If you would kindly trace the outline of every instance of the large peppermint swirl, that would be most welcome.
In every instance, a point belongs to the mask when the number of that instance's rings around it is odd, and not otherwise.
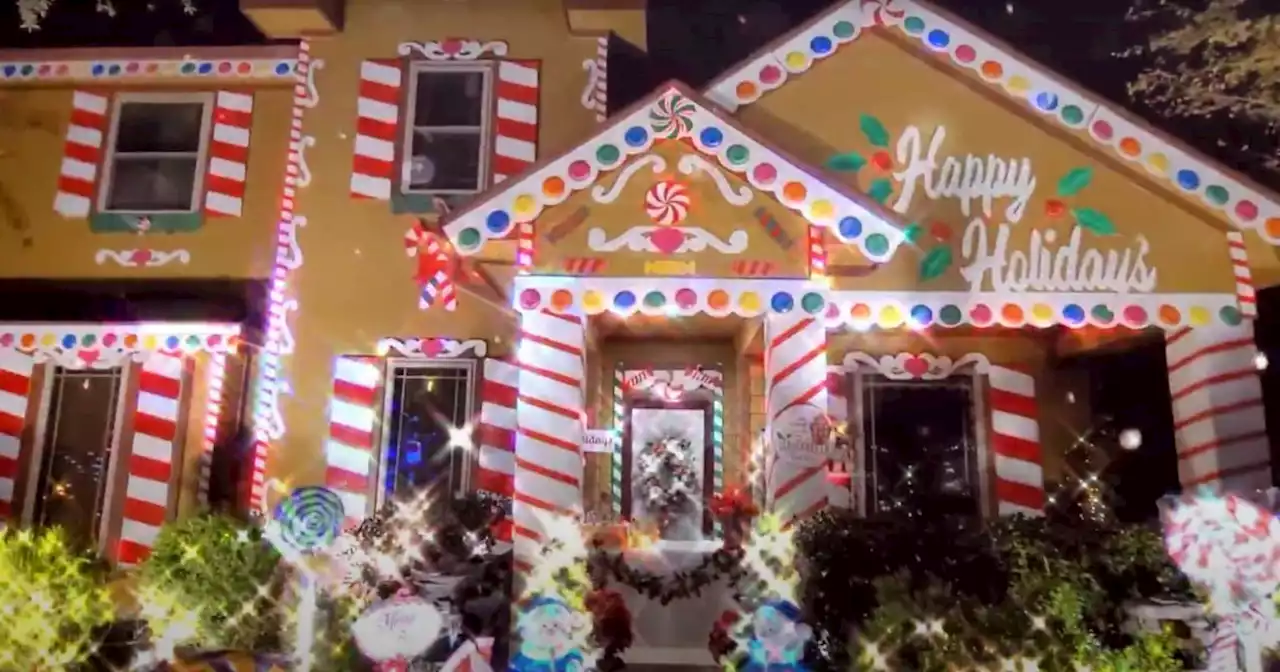
[[[315,551],[331,545],[340,534],[345,514],[342,501],[336,493],[324,487],[311,486],[296,489],[276,506],[275,519],[279,526],[282,541],[301,552]]]
[[[691,201],[687,187],[679,182],[669,181],[663,181],[655,184],[647,190],[645,197],[645,207],[646,213],[655,223],[666,226],[670,226],[680,223],[688,214]]]
[[[1222,497],[1209,495],[1196,497],[1176,507],[1168,516],[1165,525],[1166,546],[1175,564],[1193,581],[1208,586],[1220,597],[1230,595],[1248,602],[1264,599],[1271,595],[1280,583],[1280,523],[1267,511],[1247,500],[1233,495]],[[1226,605],[1214,605],[1220,610]]]
[[[674,139],[690,132],[693,124],[692,117],[694,110],[694,104],[681,94],[676,93],[660,99],[650,113],[650,126],[656,135],[670,139]]]

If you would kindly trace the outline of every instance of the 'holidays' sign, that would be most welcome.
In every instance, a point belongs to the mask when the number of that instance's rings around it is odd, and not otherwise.
[[[615,431],[608,429],[587,429],[584,434],[582,445],[582,453],[612,453],[619,440]]]

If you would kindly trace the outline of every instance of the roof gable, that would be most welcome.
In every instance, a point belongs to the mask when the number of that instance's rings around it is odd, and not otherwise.
[[[1199,202],[1238,228],[1255,231],[1269,243],[1280,246],[1280,206],[1274,194],[1208,159],[1183,144],[1166,137],[1052,74],[1049,70],[1003,46],[990,37],[920,0],[847,0],[777,40],[759,54],[726,72],[707,87],[706,97],[729,110],[752,103],[858,38],[862,31],[875,28],[898,31],[920,42],[922,50],[946,56],[952,67],[968,71],[1026,105],[1021,110],[1051,118],[1063,126],[1087,134],[1094,142],[1147,169],[1141,172],[1157,182]]]
[[[738,126],[730,117],[678,83],[668,83],[626,111],[615,116],[610,124],[590,139],[567,152],[543,162],[485,194],[448,218],[442,227],[457,250],[464,255],[477,254],[488,240],[507,238],[519,225],[534,222],[545,209],[559,204],[627,164],[631,158],[648,153],[657,142],[685,142],[723,169],[745,180],[753,189],[768,194],[815,226],[828,228],[840,242],[856,246],[871,261],[887,261],[906,238],[897,216],[855,190],[825,183],[820,171],[788,157]]]

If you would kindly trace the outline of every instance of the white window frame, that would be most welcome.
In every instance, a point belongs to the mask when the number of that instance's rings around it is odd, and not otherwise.
[[[409,69],[408,96],[406,100],[403,134],[401,140],[400,190],[402,194],[423,195],[466,195],[477,194],[487,189],[491,181],[491,158],[494,127],[494,92],[496,76],[495,69],[491,63],[480,61],[461,63],[414,61]],[[410,171],[414,132],[416,128],[435,129],[445,132],[471,130],[474,126],[440,126],[418,127],[413,126],[415,116],[419,75],[426,73],[455,73],[460,72],[481,73],[483,77],[482,91],[478,173],[476,190],[426,190],[410,188]]]
[[[113,521],[111,506],[114,500],[121,461],[123,432],[127,409],[130,405],[129,393],[137,387],[132,382],[135,364],[126,359],[120,366],[111,368],[118,370],[115,416],[109,439],[110,456],[105,477],[106,483],[101,506],[100,519],[93,545],[99,553],[107,554],[109,537]],[[25,525],[34,526],[36,501],[41,494],[38,489],[47,446],[48,432],[52,430],[50,419],[54,411],[52,404],[56,372],[59,367],[55,361],[36,365],[43,373],[38,410],[29,465],[24,490],[21,519]]]
[[[393,433],[391,413],[395,396],[397,372],[403,370],[458,369],[465,370],[467,388],[464,397],[464,418],[474,418],[478,387],[478,363],[476,359],[456,358],[424,359],[402,358],[387,358],[385,361],[383,399],[379,422],[382,429],[378,443],[376,479],[371,485],[368,501],[374,502],[373,512],[380,511],[387,502],[385,483],[388,465],[386,460]],[[461,481],[457,486],[461,492],[472,492],[472,471],[476,461],[478,446],[473,449],[459,452],[459,458],[465,460]],[[450,492],[451,497],[458,492]]]
[[[869,445],[865,430],[867,418],[865,403],[866,391],[878,380],[889,384],[910,382],[914,385],[967,388],[969,392],[974,466],[976,477],[979,516],[986,518],[991,515],[990,507],[988,444],[985,396],[987,392],[984,375],[977,371],[966,371],[962,370],[944,378],[920,381],[895,381],[872,371],[858,371],[844,374],[851,378],[850,408],[848,416],[855,424],[856,436],[854,441],[855,453],[853,466],[855,470],[853,487],[857,490],[853,496],[856,503],[858,515],[864,517],[871,515],[869,486],[870,482]]]
[[[141,215],[170,214],[187,214],[202,210],[201,196],[204,190],[204,180],[208,165],[208,154],[214,97],[212,93],[124,93],[114,96],[98,199],[98,212],[106,214]],[[122,111],[124,106],[131,103],[171,104],[176,103],[201,103],[203,108],[198,149],[190,208],[185,210],[113,210],[108,208],[116,163],[116,148]],[[146,156],[148,153],[129,153],[128,156]],[[176,153],[154,153],[157,157]]]

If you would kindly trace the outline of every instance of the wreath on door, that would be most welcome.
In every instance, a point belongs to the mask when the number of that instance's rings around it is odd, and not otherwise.
[[[663,531],[680,516],[696,512],[697,498],[700,494],[699,477],[695,467],[691,441],[687,438],[668,436],[648,442],[638,457],[639,470],[635,482],[637,491],[643,498],[646,511],[656,515],[659,528]]]

